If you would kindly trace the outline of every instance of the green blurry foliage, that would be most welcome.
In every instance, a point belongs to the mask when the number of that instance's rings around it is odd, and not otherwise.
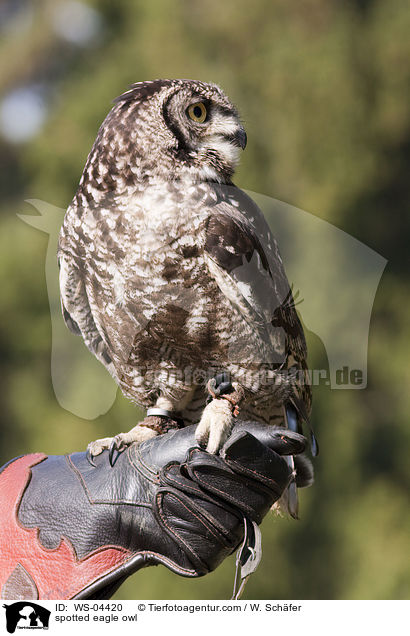
[[[93,421],[83,420],[62,409],[54,396],[50,373],[51,329],[44,267],[48,237],[20,222],[16,213],[33,214],[23,200],[34,197],[64,208],[69,204],[99,126],[113,99],[135,81],[165,77],[190,77],[220,83],[240,109],[250,139],[235,182],[240,186],[280,199],[322,217],[370,246],[389,261],[375,300],[369,339],[369,382],[366,390],[331,390],[325,386],[315,387],[313,421],[322,452],[315,462],[316,484],[301,494],[300,522],[269,515],[262,525],[264,559],[245,590],[245,598],[387,599],[409,597],[410,585],[408,558],[409,416],[409,305],[407,279],[409,214],[410,104],[410,5],[403,0],[346,1],[304,0],[294,4],[281,0],[174,1],[96,0],[90,3],[104,16],[104,29],[98,43],[70,54],[51,30],[52,1],[36,2],[31,25],[23,32],[6,32],[0,39],[0,92],[48,75],[54,75],[50,115],[38,137],[16,147],[0,141],[0,290],[0,373],[1,461],[32,450],[55,454],[84,449],[90,440],[130,428],[142,414],[119,394],[111,411]],[[128,580],[117,593],[117,598],[229,598],[235,562],[231,557],[213,574],[197,581],[181,579],[161,568],[148,568]],[[311,368],[324,368],[328,360],[318,335],[308,333]]]

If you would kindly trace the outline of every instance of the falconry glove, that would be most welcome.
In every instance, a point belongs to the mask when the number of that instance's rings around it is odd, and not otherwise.
[[[0,471],[0,499],[2,512],[0,526],[0,589],[2,599],[109,599],[127,577],[142,567],[159,564],[182,576],[199,577],[213,570],[242,543],[238,556],[238,585],[252,570],[260,558],[258,524],[294,478],[299,486],[311,484],[312,470],[309,462],[299,454],[305,449],[305,440],[299,433],[249,422],[238,422],[219,455],[209,455],[195,442],[195,426],[174,430],[117,454],[111,466],[107,450],[90,462],[85,451],[64,456],[26,455],[10,461]],[[291,471],[283,455],[295,455],[296,476]]]

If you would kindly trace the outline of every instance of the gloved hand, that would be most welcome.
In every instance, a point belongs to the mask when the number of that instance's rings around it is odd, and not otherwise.
[[[257,541],[257,525],[293,478],[300,487],[312,482],[311,464],[299,454],[305,449],[305,439],[297,433],[250,422],[238,422],[219,456],[210,455],[195,443],[195,426],[173,431],[129,448],[116,456],[111,467],[108,450],[94,458],[95,466],[88,461],[86,453],[76,453],[66,456],[27,455],[11,461],[0,471],[0,590],[3,599],[108,599],[127,577],[142,567],[161,563],[174,572],[187,577],[199,577],[215,569],[245,539],[241,555],[245,577],[255,552],[247,553],[247,546]],[[282,455],[295,455],[296,478]]]

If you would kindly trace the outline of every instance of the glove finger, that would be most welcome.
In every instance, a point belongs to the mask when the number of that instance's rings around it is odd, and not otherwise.
[[[275,451],[263,444],[249,433],[244,431],[240,431],[233,434],[225,445],[221,454],[230,467],[241,475],[245,475],[249,478],[255,479],[276,491],[284,489],[289,482],[290,478],[292,472],[289,467],[288,462]],[[284,440],[278,438],[277,441],[280,447],[283,447]],[[288,450],[291,445],[284,447]]]
[[[250,434],[257,439],[264,445],[281,455],[296,455],[304,452],[308,443],[304,436],[296,432],[291,431],[282,427],[275,427],[253,422],[238,422],[236,425],[232,434],[225,444],[224,449],[228,448],[231,444],[235,442],[236,436],[245,432]]]
[[[179,550],[183,552],[194,566],[197,575],[202,575],[216,568],[218,564],[232,552],[241,540],[243,531],[242,520],[238,518],[237,512],[233,512],[225,506],[218,505],[209,501],[186,495],[182,492],[168,487],[158,489],[155,501],[154,514],[166,534],[179,546]]]
[[[191,479],[200,485],[207,492],[212,494],[238,508],[245,515],[259,523],[274,502],[279,499],[290,480],[292,473],[284,458],[263,445],[249,434],[244,433],[230,449],[230,454],[223,459],[217,456],[210,455],[198,449],[192,449],[189,460],[185,467]]]

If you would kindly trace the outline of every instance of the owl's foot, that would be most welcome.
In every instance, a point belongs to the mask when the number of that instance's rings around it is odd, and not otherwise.
[[[87,447],[87,457],[90,463],[93,464],[93,458],[101,453],[105,450],[109,450],[110,456],[110,464],[113,465],[113,456],[115,451],[121,452],[134,442],[139,444],[157,435],[159,433],[152,428],[139,424],[126,433],[120,433],[113,437],[102,438],[92,442]]]
[[[86,456],[90,464],[94,465],[93,458],[101,453],[105,450],[109,450],[109,460],[111,465],[113,465],[114,457],[115,452],[120,453],[133,443],[139,444],[157,435],[164,433],[173,428],[180,428],[184,425],[181,419],[171,415],[168,417],[151,415],[147,415],[145,419],[127,433],[120,433],[113,437],[99,439],[90,443],[87,448]]]
[[[205,408],[202,414],[201,419],[196,429],[195,435],[197,442],[201,445],[206,447],[207,452],[215,455],[228,438],[232,429],[234,423],[234,419],[239,413],[239,403],[243,398],[244,393],[242,387],[236,383],[228,384],[232,392],[226,393],[216,389],[214,380],[210,380],[208,384],[208,390],[213,399]]]

